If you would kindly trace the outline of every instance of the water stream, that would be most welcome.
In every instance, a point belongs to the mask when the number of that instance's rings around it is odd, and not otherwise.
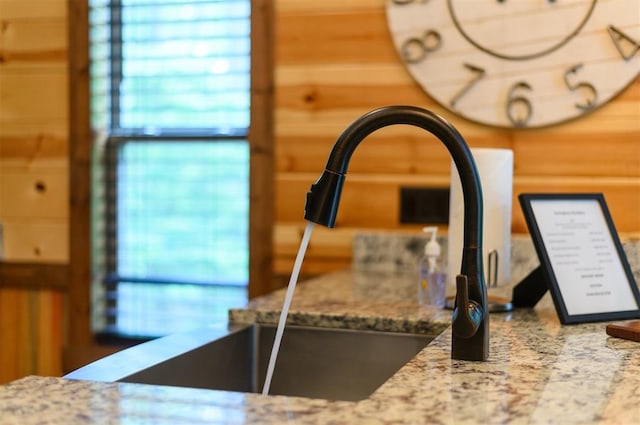
[[[268,365],[266,377],[261,395],[268,395],[273,375],[282,338],[289,309],[293,296],[299,273],[307,248],[313,228],[314,223],[308,222],[299,248],[287,289],[283,306],[280,316],[272,349]]]

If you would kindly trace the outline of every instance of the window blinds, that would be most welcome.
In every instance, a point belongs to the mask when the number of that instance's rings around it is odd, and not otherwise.
[[[159,336],[226,316],[227,307],[245,300],[248,277],[248,182],[249,152],[246,136],[249,123],[250,0],[92,0],[90,4],[91,108],[92,125],[103,142],[96,144],[94,175],[94,265],[96,281],[94,285],[94,328],[99,331],[134,336]]]
[[[155,134],[168,129],[213,129],[222,134],[245,134],[249,123],[250,19],[250,1],[244,0],[92,0],[90,11],[91,37],[92,115],[94,128],[108,128],[113,132],[133,132]]]

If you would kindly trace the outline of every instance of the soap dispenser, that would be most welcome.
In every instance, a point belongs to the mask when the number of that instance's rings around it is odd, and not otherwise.
[[[441,248],[437,240],[437,227],[424,227],[423,231],[431,236],[430,240],[426,243],[423,256],[419,259],[418,272],[419,270],[418,293],[418,300],[420,305],[428,305],[443,309],[445,305],[445,294],[446,276],[442,262]]]

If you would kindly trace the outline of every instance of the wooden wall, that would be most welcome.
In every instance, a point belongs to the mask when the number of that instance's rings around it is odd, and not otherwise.
[[[69,211],[68,178],[68,97],[67,44],[67,2],[63,0],[0,0],[0,222],[3,232],[0,267],[0,384],[28,374],[60,375],[64,329],[64,308],[66,297],[62,288],[68,256],[68,221]],[[52,271],[38,275],[39,269]]]
[[[433,102],[412,79],[400,63],[387,29],[384,0],[279,0],[276,4],[275,95],[275,172],[276,212],[274,252],[276,274],[289,275],[305,224],[303,218],[305,194],[311,184],[319,177],[335,139],[350,122],[371,109],[389,104],[410,104],[425,107],[447,118],[456,126],[472,147],[492,147],[511,148],[514,152],[514,195],[524,192],[604,192],[619,233],[630,234],[640,231],[640,78],[610,104],[577,121],[541,130],[509,131],[480,126],[456,117]],[[302,272],[313,274],[347,266],[350,262],[352,234],[360,229],[378,229],[419,232],[419,227],[399,226],[399,187],[404,186],[447,187],[449,183],[449,160],[444,148],[421,130],[397,126],[378,131],[360,145],[351,162],[335,229],[315,228]],[[514,197],[512,232],[525,233],[527,227]]]
[[[371,109],[388,104],[411,104],[426,107],[450,119],[472,146],[512,148],[515,155],[515,194],[532,191],[604,191],[619,231],[628,236],[640,231],[640,81],[636,81],[624,94],[584,119],[542,130],[514,132],[487,128],[461,120],[434,104],[401,66],[387,31],[383,0],[276,0],[275,5],[275,175],[274,272],[288,275],[304,228],[303,211],[306,191],[320,174],[335,138],[351,121]],[[86,322],[88,300],[83,290],[68,326],[64,326],[69,302],[62,288],[71,245],[69,199],[69,163],[69,101],[69,78],[68,5],[82,2],[58,0],[0,0],[0,223],[4,228],[3,259],[0,263],[0,383],[31,373],[52,375],[61,374],[61,351],[67,337],[65,329],[73,328],[77,310]],[[449,178],[449,160],[443,147],[423,132],[412,128],[394,127],[381,130],[367,139],[353,158],[335,230],[315,228],[303,272],[316,274],[350,265],[352,234],[362,228],[417,232],[419,227],[398,225],[398,192],[401,185],[447,187]],[[58,266],[54,285],[46,273],[31,278],[27,287],[19,268],[5,274],[3,266],[14,264]],[[520,210],[514,207],[513,232],[526,232]],[[77,151],[78,161],[86,164],[86,155]],[[85,281],[87,264],[80,274]],[[75,245],[85,250],[86,241]],[[81,63],[77,71],[87,73]]]

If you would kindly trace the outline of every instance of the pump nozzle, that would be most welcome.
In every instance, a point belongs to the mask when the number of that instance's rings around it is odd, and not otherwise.
[[[434,226],[431,227],[424,227],[423,232],[427,233],[431,233],[431,238],[425,246],[425,255],[429,257],[437,257],[441,255],[441,249],[439,244],[436,239],[438,227]]]
[[[427,233],[431,233],[431,238],[425,246],[425,250],[424,252],[429,264],[429,272],[435,272],[436,266],[436,260],[441,254],[441,248],[436,238],[437,234],[437,229],[436,225],[431,227],[424,227],[423,232]]]

